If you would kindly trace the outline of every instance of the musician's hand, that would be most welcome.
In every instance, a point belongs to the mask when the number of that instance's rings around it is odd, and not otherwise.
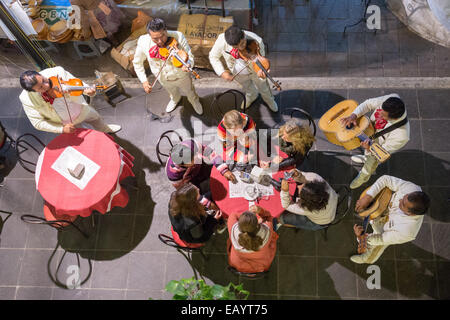
[[[71,123],[69,123],[63,126],[63,133],[72,133],[76,130],[75,126]]]
[[[233,81],[233,76],[229,71],[225,71],[221,74],[221,78],[225,79],[227,81],[231,81],[229,82]]]
[[[367,208],[372,201],[373,199],[372,197],[366,194],[365,196],[358,200],[357,201],[355,207],[356,212],[360,212]]]
[[[234,184],[238,183],[237,182],[237,180],[233,173],[230,171],[228,171],[224,173],[224,177],[229,181],[230,181]]]
[[[282,179],[281,186],[281,190],[284,191],[288,192],[289,190],[289,185],[288,181],[287,181],[284,179]]]
[[[181,71],[188,72],[189,72],[188,66],[190,69],[191,65],[188,63],[187,62],[188,67],[187,67],[184,65],[182,65],[181,69],[183,70]]]
[[[365,150],[369,150],[370,148],[370,139],[367,139],[361,142],[361,148],[362,146]]]
[[[258,77],[262,79],[265,79],[266,77],[265,73],[261,70],[260,69],[257,73]]]
[[[364,230],[362,226],[359,226],[355,224],[353,228],[354,232],[357,237],[361,235],[362,234]]]
[[[341,124],[344,126],[349,126],[350,124],[354,124],[352,125],[357,126],[357,115],[352,113],[349,117],[342,118],[341,120]]]
[[[83,91],[84,94],[89,96],[91,97],[95,96],[96,90],[93,88],[88,88]]]
[[[149,83],[148,81],[147,81],[143,83],[143,87],[146,93],[148,94],[152,91],[152,87]]]

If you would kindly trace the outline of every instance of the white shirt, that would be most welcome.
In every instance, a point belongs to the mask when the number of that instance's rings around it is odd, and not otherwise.
[[[70,118],[63,97],[54,99],[53,105],[45,101],[40,93],[23,90],[19,97],[25,112],[33,126],[38,130],[56,133],[63,133],[63,125],[69,123],[71,117],[74,124],[78,124],[76,120],[84,109],[89,107],[82,95],[76,96],[65,95],[70,112]],[[61,67],[55,67],[42,70],[39,73],[47,78],[54,76],[59,76],[64,80],[68,80],[75,77]]]
[[[418,191],[423,191],[420,187],[410,182],[391,176],[383,175],[371,186],[367,192],[367,194],[373,197],[377,195],[382,189],[386,187],[393,191],[393,193],[388,210],[388,221],[384,224],[382,233],[369,235],[368,240],[368,244],[373,245],[384,245],[405,243],[415,239],[419,231],[423,221],[424,215],[414,215],[410,216],[405,214],[399,207],[399,201],[406,195]],[[382,219],[381,216],[374,221],[378,222],[377,219]]]
[[[237,221],[233,226],[230,234],[231,234],[230,238],[233,245],[236,250],[249,253],[250,252],[254,252],[254,251],[246,249],[240,245],[238,241],[239,239],[239,235],[242,233],[239,228],[239,224]],[[260,227],[260,228],[256,235],[263,239],[263,243],[259,246],[258,250],[265,246],[268,241],[269,241],[270,237],[270,231],[268,226],[261,222]]]
[[[410,138],[410,125],[408,121],[406,124],[378,138],[378,142],[387,152],[392,153],[400,149],[407,144]],[[383,96],[366,100],[357,107],[353,112],[358,118],[363,115],[369,112],[373,112],[370,118],[371,121],[375,121],[375,114],[376,110],[381,108],[384,101],[391,97],[395,97],[400,98],[398,94],[391,94]],[[379,129],[375,131],[378,132],[385,129],[398,122],[403,120],[407,115],[406,109],[404,113],[399,119],[392,120],[388,120],[386,125],[383,129]]]
[[[215,72],[220,77],[225,70],[225,68],[219,58],[223,57],[226,63],[229,70],[234,74],[240,71],[244,65],[241,60],[243,59],[235,59],[232,55],[227,53],[232,51],[233,47],[226,42],[224,32],[218,36],[218,37],[214,45],[210,51],[209,56],[210,62]],[[245,36],[247,39],[251,39],[256,40],[259,46],[261,56],[265,56],[264,44],[262,40],[259,36],[252,32],[248,31],[244,31]],[[246,68],[248,69],[243,71],[239,74],[245,74],[247,70],[250,72],[254,72],[252,68]],[[235,65],[237,61],[239,61],[239,65]]]
[[[149,63],[152,72],[156,77],[164,64],[164,60],[156,58],[150,58],[149,49],[156,45],[152,40],[149,34],[147,34],[139,37],[133,61],[134,69],[141,83],[148,81],[145,71],[144,64],[145,59],[147,59]],[[175,67],[169,59],[166,63],[159,76],[159,80],[163,81],[172,81],[189,76],[189,73],[185,72],[180,68]],[[187,52],[189,58],[188,63],[194,68],[194,58],[189,45],[186,39],[182,33],[178,31],[167,31],[168,37],[173,37],[177,40],[179,49]]]
[[[329,194],[329,199],[326,207],[320,210],[310,211],[300,207],[297,203],[293,203],[290,196],[288,191],[281,191],[281,199],[282,207],[288,211],[292,213],[306,216],[313,222],[320,225],[325,225],[330,223],[334,220],[336,212],[338,199],[338,195],[331,187],[322,177],[315,173],[311,172],[302,172],[307,181],[311,181],[316,180],[321,181],[325,181],[327,185],[327,190],[326,190]]]

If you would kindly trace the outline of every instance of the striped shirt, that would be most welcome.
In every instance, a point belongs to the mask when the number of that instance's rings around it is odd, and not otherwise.
[[[239,113],[244,120],[243,132],[242,136],[238,137],[232,136],[231,134],[227,134],[227,130],[225,127],[223,119],[219,124],[217,130],[218,137],[223,144],[223,148],[224,156],[225,161],[232,159],[238,162],[246,163],[250,148],[253,147],[252,142],[255,142],[254,146],[256,147],[256,125],[252,118],[247,115],[243,113]],[[245,142],[243,145],[241,142],[242,138],[245,138]]]

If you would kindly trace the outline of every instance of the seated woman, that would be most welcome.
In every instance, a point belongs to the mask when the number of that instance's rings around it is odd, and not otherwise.
[[[254,121],[247,115],[236,110],[231,110],[225,114],[217,129],[219,139],[223,145],[224,160],[228,163],[232,161],[242,164],[247,164],[253,159],[256,161],[257,150],[256,125]]]
[[[287,210],[280,216],[279,223],[292,225],[298,228],[310,230],[319,230],[324,228],[334,220],[336,212],[338,199],[338,195],[322,177],[315,173],[309,172],[300,172],[297,168],[290,171],[294,173],[294,180],[299,184],[297,190],[299,195],[294,203],[289,194],[289,185],[286,180],[282,180],[281,202],[283,207]]]
[[[202,243],[208,241],[214,232],[219,220],[222,216],[221,210],[207,210],[198,200],[200,197],[199,189],[191,183],[186,183],[180,188],[172,193],[169,203],[169,218],[172,225],[173,229],[178,235],[181,240],[190,243]]]
[[[210,148],[201,144],[193,139],[189,139],[181,142],[173,147],[166,164],[166,173],[170,181],[172,181],[175,188],[178,188],[187,182],[191,182],[195,185],[200,188],[200,184],[204,181],[209,180],[211,167],[210,165],[213,164],[221,174],[225,176],[230,181],[236,182],[234,174],[229,170],[227,164],[223,162],[222,158],[218,155]]]
[[[284,158],[279,155],[275,156],[271,162],[264,161],[260,161],[260,167],[267,168],[270,166],[278,166],[278,170],[286,169],[290,167],[294,167],[302,163],[306,155],[312,146],[315,140],[315,138],[308,128],[306,128],[297,123],[293,120],[290,120],[280,127],[278,134],[275,141],[272,141],[272,146],[278,145],[281,151],[285,153],[288,157]],[[261,146],[267,155],[267,144],[262,143]]]
[[[227,242],[228,262],[230,266],[241,272],[250,273],[267,271],[270,267],[276,252],[276,243],[279,235],[273,229],[272,218],[269,212],[257,206],[252,206],[250,210],[242,213],[232,213],[228,218],[228,222],[229,238]]]

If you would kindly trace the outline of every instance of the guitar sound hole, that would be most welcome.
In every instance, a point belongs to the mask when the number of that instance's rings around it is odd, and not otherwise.
[[[350,125],[346,125],[346,129],[350,130],[351,129],[355,126],[354,125],[353,123],[348,124]]]

